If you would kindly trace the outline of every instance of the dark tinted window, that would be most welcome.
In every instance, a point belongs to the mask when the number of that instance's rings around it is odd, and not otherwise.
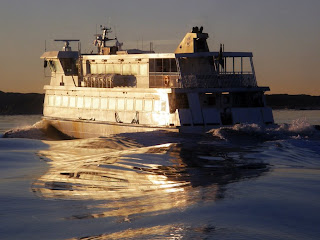
[[[155,72],[155,59],[149,59],[149,72]]]
[[[177,72],[177,70],[176,59],[170,59],[170,64],[171,62],[170,66],[171,64],[171,72]]]
[[[162,59],[155,59],[156,63],[156,67],[155,71],[158,72],[162,72],[162,68],[163,70],[162,65]]]
[[[163,59],[163,72],[170,72],[170,59]]]
[[[149,72],[177,72],[177,69],[176,60],[171,58],[166,58],[164,59],[149,59]]]

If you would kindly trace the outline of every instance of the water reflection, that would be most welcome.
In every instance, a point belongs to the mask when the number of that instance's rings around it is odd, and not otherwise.
[[[172,211],[181,210],[193,205],[215,201],[224,197],[226,185],[231,182],[260,176],[269,169],[268,165],[249,157],[253,150],[217,147],[211,144],[187,142],[169,143],[151,146],[144,146],[131,139],[123,137],[112,137],[108,138],[87,139],[64,141],[47,141],[51,148],[38,153],[42,158],[47,159],[50,166],[50,170],[33,184],[32,189],[38,196],[49,199],[85,200],[86,207],[75,214],[64,218],[69,219],[81,219],[113,217],[119,222],[130,222],[141,217],[168,213]]]
[[[213,234],[216,229],[212,226],[208,225],[201,225],[198,227],[193,227],[185,226],[182,224],[176,224],[172,225],[167,225],[141,228],[133,229],[129,229],[109,234],[103,234],[92,236],[77,238],[73,238],[68,240],[74,240],[78,239],[85,240],[94,239],[98,240],[107,239],[152,239],[175,240],[188,238],[189,239],[205,239],[209,236]]]

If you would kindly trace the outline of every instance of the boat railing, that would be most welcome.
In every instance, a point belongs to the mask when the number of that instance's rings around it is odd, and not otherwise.
[[[221,72],[218,74],[185,74],[180,77],[177,73],[171,74],[169,73],[165,75],[160,73],[158,74],[150,75],[149,84],[150,88],[225,88],[248,87],[256,87],[257,85],[256,80],[252,72]]]
[[[152,88],[181,88],[181,84],[179,74],[176,72],[168,72],[164,73],[158,72],[160,73],[154,72],[149,74],[149,87]]]
[[[252,71],[245,71],[239,72],[241,71],[237,72],[233,72],[232,71],[228,72],[220,72],[219,75],[236,75],[251,74],[252,76]]]
[[[248,87],[256,87],[257,85],[256,81],[253,74],[248,74],[244,73],[240,74],[234,73],[221,73],[219,74],[212,74],[208,75],[202,74],[193,74],[183,75],[181,78],[181,87],[184,88],[227,88]]]
[[[257,84],[253,74],[249,73],[242,72],[242,74],[236,73],[226,72],[216,74],[188,74],[182,75],[180,79],[178,73],[159,74],[155,74],[150,76],[149,83],[149,88],[227,88],[250,87],[257,87]],[[82,80],[79,85],[81,87],[101,88],[126,87],[136,87],[136,78],[130,75],[126,76],[115,74],[88,74],[82,78]]]

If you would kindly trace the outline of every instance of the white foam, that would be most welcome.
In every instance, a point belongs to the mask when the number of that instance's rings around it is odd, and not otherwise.
[[[223,127],[209,131],[212,135],[219,138],[223,140],[227,140],[234,136],[239,136],[243,135],[268,139],[275,139],[292,138],[296,139],[307,138],[314,136],[320,136],[320,133],[305,119],[307,118],[301,118],[299,119],[293,120],[291,124],[276,124],[269,126],[261,126],[257,124],[237,124],[233,126],[227,127]]]
[[[39,121],[34,124],[30,126],[26,126],[14,128],[9,130],[4,133],[3,137],[10,138],[21,138],[38,139],[42,140],[47,139],[47,138],[44,131],[44,125],[42,121]]]

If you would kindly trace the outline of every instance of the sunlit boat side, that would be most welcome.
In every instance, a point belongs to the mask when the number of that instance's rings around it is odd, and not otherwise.
[[[258,87],[251,52],[224,52],[222,45],[219,52],[210,52],[207,43],[208,34],[203,32],[203,28],[194,27],[184,38],[178,46],[174,53],[156,53],[152,51],[130,50],[122,50],[122,44],[116,39],[108,38],[109,28],[103,27],[101,35],[97,35],[96,43],[99,51],[95,54],[82,54],[78,51],[72,51],[69,42],[75,40],[57,40],[66,42],[63,51],[47,51],[40,57],[44,59],[45,67],[49,66],[51,73],[50,85],[44,87],[46,94],[44,104],[43,119],[65,134],[78,138],[105,136],[127,132],[139,132],[161,130],[189,133],[202,133],[217,127],[242,123],[273,124],[272,110],[266,106],[264,92],[269,91],[269,87]],[[112,40],[117,42],[112,46],[105,45]]]

